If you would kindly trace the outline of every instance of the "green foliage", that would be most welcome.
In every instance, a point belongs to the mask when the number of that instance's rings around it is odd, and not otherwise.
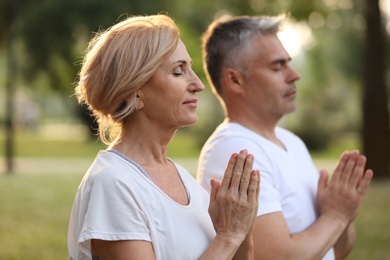
[[[44,107],[47,103],[43,93],[53,89],[68,100],[73,91],[73,86],[83,53],[92,34],[102,28],[106,29],[127,15],[155,14],[161,12],[166,12],[174,18],[182,32],[182,37],[194,62],[193,68],[207,87],[201,99],[199,113],[200,118],[197,125],[185,130],[192,133],[198,146],[201,146],[221,120],[222,114],[217,99],[208,97],[211,95],[202,67],[200,45],[200,36],[210,22],[215,18],[224,14],[239,15],[275,15],[286,13],[294,20],[304,22],[311,27],[314,39],[309,49],[304,52],[300,58],[302,79],[298,83],[298,111],[286,121],[285,126],[301,135],[312,149],[325,149],[334,137],[352,132],[359,133],[363,121],[360,114],[361,85],[360,81],[364,34],[364,3],[360,1],[314,1],[302,0],[290,1],[272,0],[268,1],[260,0],[241,1],[237,0],[189,0],[184,2],[177,0],[149,0],[145,1],[125,0],[106,1],[102,0],[2,0],[0,6],[0,42],[7,38],[12,40],[16,55],[16,71],[2,73],[0,77],[13,76],[17,85],[23,85],[34,90],[35,98]],[[319,16],[322,23],[316,25],[311,18],[313,14]],[[74,111],[75,102],[69,102],[67,110]],[[42,116],[53,116],[49,113]],[[2,77],[1,82],[6,82]]]

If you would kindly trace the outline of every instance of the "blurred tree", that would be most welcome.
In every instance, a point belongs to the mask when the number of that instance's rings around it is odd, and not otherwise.
[[[305,54],[305,72],[299,86],[304,100],[302,107],[305,111],[300,114],[299,125],[301,135],[308,140],[313,139],[312,133],[317,133],[314,138],[322,142],[347,129],[359,130],[356,105],[352,99],[358,95],[361,75],[362,57],[355,54],[363,52],[364,26],[363,10],[369,10],[369,6],[377,4],[379,0],[367,0],[367,6],[357,0],[332,1],[328,0],[315,1],[303,0],[292,1],[270,0],[213,0],[188,0],[184,3],[178,0],[117,0],[113,2],[102,0],[0,0],[0,33],[3,46],[15,46],[15,42],[24,42],[23,47],[27,58],[16,60],[9,51],[8,67],[18,71],[22,70],[27,82],[32,86],[38,75],[46,75],[53,89],[65,94],[66,101],[73,91],[72,85],[79,69],[83,53],[92,32],[107,28],[123,18],[122,14],[153,14],[166,11],[175,19],[182,31],[182,37],[194,62],[194,69],[206,83],[201,65],[200,35],[213,19],[224,14],[239,15],[275,15],[286,12],[297,21],[303,21],[311,27],[315,40],[312,48]],[[369,132],[374,128],[381,128],[388,123],[387,109],[383,102],[387,98],[384,83],[372,80],[365,76],[365,85],[368,92],[364,92],[365,104],[376,104],[379,99],[382,105],[374,110],[364,105],[363,129],[364,149],[372,168],[376,169],[377,159],[379,153],[388,158],[386,151],[379,148],[388,145],[382,140],[389,140],[388,135]],[[207,117],[200,116],[200,123],[192,131],[197,131],[200,145],[220,121],[222,117],[218,102],[215,98],[206,98],[207,108]],[[375,32],[382,23],[375,21],[376,13],[367,18],[367,41],[379,42]],[[375,55],[377,61],[382,61],[384,46],[375,47],[367,42],[365,57],[375,60],[371,54],[373,50],[378,51]],[[374,70],[368,74],[375,79],[383,79],[385,71],[372,65],[367,61],[363,71]],[[13,77],[8,77],[7,85],[11,96],[13,87]],[[327,144],[319,142],[313,146],[323,147]],[[375,120],[379,110],[382,120]],[[10,120],[7,128],[12,130],[12,125]],[[5,75],[17,75],[13,71]],[[12,114],[11,105],[7,111]],[[375,78],[372,73],[379,73]]]
[[[27,62],[23,72],[30,81],[39,73],[43,71],[49,78],[50,85],[55,90],[64,93],[65,103],[72,102],[70,109],[72,109],[75,101],[68,98],[73,92],[73,88],[72,84],[75,80],[75,76],[80,68],[83,53],[87,46],[89,40],[93,34],[101,29],[107,29],[118,21],[127,17],[127,15],[133,15],[154,14],[163,12],[171,1],[165,0],[149,0],[140,2],[135,0],[116,0],[115,3],[103,0],[38,0],[41,4],[34,4],[24,16],[25,23],[21,32],[26,43],[26,52],[28,56]],[[74,111],[86,125],[93,136],[97,135],[97,123],[91,117],[90,113],[84,105],[79,105]]]
[[[26,75],[30,78],[34,77],[36,73],[43,70],[48,73],[53,88],[67,93],[72,92],[72,88],[71,84],[77,72],[80,68],[77,62],[75,66],[75,56],[81,60],[83,52],[91,36],[91,32],[95,32],[101,29],[106,29],[117,22],[117,20],[124,19],[127,13],[131,14],[154,13],[163,9],[164,5],[164,1],[152,0],[140,2],[134,1],[117,0],[114,5],[112,2],[101,0],[69,0],[65,1],[59,0],[38,0],[40,3],[35,2],[23,16],[24,24],[21,32],[26,43],[26,50],[29,62],[25,68]]]
[[[80,63],[75,63],[75,57],[82,58],[82,52],[86,47],[92,31],[97,31],[101,28],[107,28],[115,23],[120,15],[133,14],[153,14],[165,9],[166,1],[157,0],[137,1],[117,0],[114,5],[111,1],[97,0],[70,0],[66,1],[56,0],[0,0],[0,38],[1,48],[5,49],[7,59],[6,86],[6,117],[5,122],[6,134],[5,151],[7,172],[13,172],[13,159],[14,153],[13,149],[14,127],[12,122],[14,101],[13,94],[16,88],[16,78],[17,72],[22,71],[23,76],[29,87],[33,87],[34,81],[38,76],[45,75],[49,80],[50,86],[56,91],[64,93],[67,99],[72,92],[72,83],[79,68]],[[82,115],[88,112],[83,110]],[[76,113],[81,109],[75,109]]]
[[[16,58],[16,49],[15,44],[18,37],[18,30],[20,26],[20,22],[18,18],[18,11],[22,5],[21,1],[14,0],[16,1],[0,1],[0,43],[6,54],[6,93],[5,134],[6,132],[5,141],[5,147],[6,173],[12,173],[14,169],[14,164],[13,160],[14,152],[14,129],[12,117],[13,113],[13,105],[14,87],[16,80],[17,71],[15,62]]]
[[[388,98],[385,80],[385,73],[386,69],[385,60],[386,56],[384,30],[382,20],[383,17],[379,7],[379,0],[366,0],[365,15],[367,28],[366,32],[365,49],[365,53],[363,67],[363,80],[364,84],[363,107],[364,124],[363,125],[363,145],[364,151],[368,159],[367,167],[374,169],[376,179],[390,178],[389,170],[390,150],[389,115],[388,108]]]

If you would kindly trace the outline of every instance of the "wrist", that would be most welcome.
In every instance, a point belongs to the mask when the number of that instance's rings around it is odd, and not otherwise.
[[[239,235],[237,234],[231,234],[217,233],[215,239],[216,240],[222,245],[228,246],[230,247],[234,247],[238,248],[247,238]]]
[[[351,222],[346,218],[337,214],[327,213],[325,213],[321,215],[319,219],[322,219],[326,221],[327,222],[333,223],[340,232],[341,233],[346,229]]]
[[[216,259],[217,256],[219,260],[220,259],[232,259],[236,253],[240,246],[242,241],[240,243],[238,239],[228,235],[222,234],[218,234],[217,232],[217,234],[211,243],[207,251],[202,255],[201,260]]]

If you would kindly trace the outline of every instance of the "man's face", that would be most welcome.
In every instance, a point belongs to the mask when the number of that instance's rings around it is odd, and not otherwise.
[[[300,77],[296,71],[291,67],[289,63],[291,59],[289,55],[276,35],[268,35],[264,36],[256,36],[252,39],[251,46],[245,55],[247,62],[243,61],[243,64],[247,64],[246,68],[243,72],[245,76],[245,85],[246,101],[252,108],[251,110],[259,116],[278,120],[285,114],[293,112],[296,108],[295,98],[296,96],[296,90],[295,83]]]

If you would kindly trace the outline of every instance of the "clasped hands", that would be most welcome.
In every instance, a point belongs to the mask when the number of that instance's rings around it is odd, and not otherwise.
[[[238,153],[232,154],[227,166],[224,176],[221,182],[215,180],[211,180],[211,189],[209,211],[212,220],[217,234],[221,236],[226,236],[235,243],[241,244],[253,228],[253,224],[257,214],[259,195],[260,174],[259,170],[252,170],[253,166],[254,158],[252,154],[248,154],[247,150],[243,150]]]
[[[317,201],[320,215],[327,215],[347,225],[353,221],[357,215],[359,211],[368,188],[373,176],[373,170],[365,170],[366,158],[356,150],[352,151],[345,151],[341,156],[333,174],[330,178],[326,170],[322,170],[320,173],[320,177],[318,185]]]

